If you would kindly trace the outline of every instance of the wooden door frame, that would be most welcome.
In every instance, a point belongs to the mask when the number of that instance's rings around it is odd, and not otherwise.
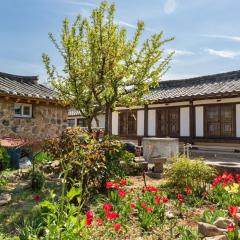
[[[236,103],[216,103],[212,104],[202,105],[204,109],[204,138],[215,139],[227,139],[236,138]],[[220,135],[221,135],[221,106],[225,105],[223,106],[227,106],[226,105],[232,106],[233,112],[232,111],[233,123],[233,135],[228,137],[225,136],[218,136],[214,137],[208,136],[207,129],[207,113],[206,115],[207,107],[210,106],[218,106],[219,108],[220,126]]]
[[[180,136],[180,108],[183,106],[172,106],[168,107],[156,108],[156,119],[155,117],[156,125],[156,136],[159,137],[167,137],[165,136],[159,136],[159,132],[158,130],[159,128],[158,113],[159,110],[165,110],[166,112],[167,117],[165,118],[167,118],[167,122],[169,122],[169,109],[176,109],[178,113],[178,121],[177,125],[178,129],[178,136],[173,136],[179,138]],[[167,134],[169,134],[169,123],[166,125],[168,126],[167,129]]]
[[[133,137],[137,136],[137,120],[138,122],[137,115],[137,111],[138,111],[137,109],[133,109],[132,111],[128,109],[127,110],[123,110],[119,111],[118,118],[118,132],[120,137]],[[128,130],[128,116],[130,112],[136,112],[136,126],[135,133],[129,135]],[[126,120],[127,127],[126,125],[127,133],[125,134],[121,134],[120,131],[120,113],[127,113],[127,122]]]

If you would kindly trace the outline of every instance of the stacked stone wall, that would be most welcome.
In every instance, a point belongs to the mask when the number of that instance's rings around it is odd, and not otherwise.
[[[22,117],[16,117],[14,113],[14,100],[8,100],[4,98],[0,98],[0,138],[5,137],[14,137],[28,138],[42,140],[46,138],[59,136],[62,132],[67,126],[67,109],[59,105],[51,104],[32,104],[32,118]]]

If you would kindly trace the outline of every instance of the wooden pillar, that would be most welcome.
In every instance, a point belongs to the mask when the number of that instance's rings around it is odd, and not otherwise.
[[[144,107],[144,137],[148,137],[148,105],[145,104]]]
[[[195,113],[194,108],[193,101],[190,101],[190,139],[193,144],[193,142],[195,134],[194,131],[195,133]]]

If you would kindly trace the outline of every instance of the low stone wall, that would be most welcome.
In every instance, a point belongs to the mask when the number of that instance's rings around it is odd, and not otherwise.
[[[4,98],[0,98],[0,137],[16,137],[29,138],[33,139],[42,140],[49,137],[54,137],[60,135],[63,130],[67,128],[67,109],[61,106],[52,104],[36,104],[32,103],[32,118],[22,118],[14,116],[14,100],[7,100]]]

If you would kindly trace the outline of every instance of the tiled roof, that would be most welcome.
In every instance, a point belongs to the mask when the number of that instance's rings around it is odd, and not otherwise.
[[[74,109],[69,109],[68,112],[68,116],[80,116],[81,114],[82,113],[78,110]]]
[[[45,85],[38,84],[38,77],[36,76],[21,76],[4,73],[0,72],[0,93],[4,94],[15,95],[21,97],[27,97],[43,99],[56,100],[54,92],[50,89],[44,86]]]
[[[159,87],[152,89],[150,93],[145,97],[146,100],[163,101],[169,101],[181,99],[199,99],[210,96],[229,96],[236,95],[240,94],[240,71],[234,71],[212,75],[197,77],[188,79],[178,80],[161,81]]]

